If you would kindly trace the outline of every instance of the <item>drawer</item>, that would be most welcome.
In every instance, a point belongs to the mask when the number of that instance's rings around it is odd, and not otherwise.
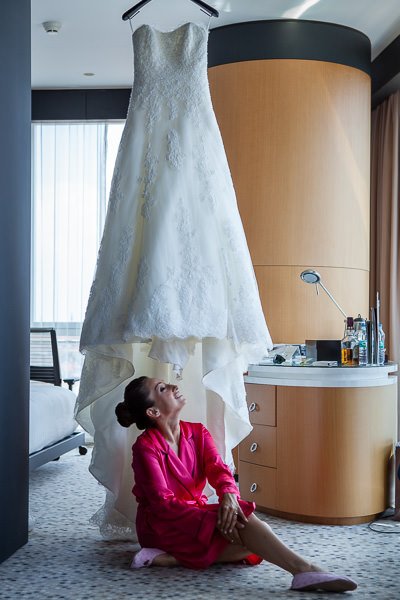
[[[276,509],[276,469],[255,465],[245,462],[239,461],[239,488],[242,500],[255,502],[257,506],[265,508]]]
[[[247,397],[247,403],[249,411],[250,422],[265,425],[276,426],[276,386],[257,384],[252,384],[246,383],[245,385]]]
[[[270,467],[276,467],[276,444],[277,436],[276,434],[277,428],[268,426],[254,424],[252,432],[239,444],[239,460]]]

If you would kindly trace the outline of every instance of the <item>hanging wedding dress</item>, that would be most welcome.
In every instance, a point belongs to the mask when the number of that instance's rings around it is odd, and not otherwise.
[[[85,357],[76,411],[76,419],[95,439],[90,471],[109,491],[106,504],[96,517],[104,533],[131,526],[135,516],[130,448],[138,432],[124,429],[117,424],[114,410],[130,377],[146,374],[168,380],[183,373],[183,381],[179,383],[188,400],[184,419],[202,421],[212,434],[225,461],[231,464],[231,451],[251,430],[245,398],[243,375],[249,363],[258,362],[272,344],[265,321],[222,141],[212,106],[207,79],[207,28],[188,22],[172,32],[161,32],[148,25],[140,26],[133,34],[134,58],[134,82],[127,118],[116,161],[105,227],[81,337],[81,349]]]

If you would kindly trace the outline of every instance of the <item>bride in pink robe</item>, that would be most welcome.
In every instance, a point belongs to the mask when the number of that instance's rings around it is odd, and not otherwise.
[[[242,501],[233,476],[218,454],[211,436],[202,424],[180,421],[179,416],[186,401],[176,385],[167,384],[159,379],[141,377],[130,382],[126,388],[123,402],[118,404],[115,411],[119,423],[126,428],[135,422],[139,429],[145,430],[137,439],[132,448],[135,483],[133,491],[138,503],[136,522],[138,538],[142,548],[133,560],[132,567],[182,565],[195,569],[205,568],[215,562],[228,562],[247,561],[252,565],[264,559],[284,569],[293,575],[291,590],[320,590],[341,592],[356,589],[357,583],[347,577],[324,571],[293,552],[274,534],[269,526],[254,515],[255,504]],[[203,491],[207,481],[216,491],[219,500],[217,504],[208,504]]]
[[[208,498],[202,493],[207,481],[215,489],[220,503],[227,492],[238,498],[239,504],[246,518],[255,510],[255,504],[239,500],[239,492],[229,468],[223,463],[208,432],[202,424],[196,424],[180,421],[180,436],[177,455],[157,428],[146,429],[133,446],[133,467],[135,474],[135,484],[133,491],[138,503],[138,509],[136,522],[138,538],[141,546],[163,548],[185,566],[198,569],[206,567],[215,562],[229,542],[220,535],[216,529],[219,504],[207,504]]]

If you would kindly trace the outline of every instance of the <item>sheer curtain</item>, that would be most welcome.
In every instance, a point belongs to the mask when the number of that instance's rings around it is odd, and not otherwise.
[[[381,321],[386,334],[386,347],[391,361],[400,362],[400,228],[399,212],[400,192],[400,176],[399,172],[400,162],[400,91],[394,94],[376,108],[372,114],[371,163],[371,276],[370,280],[371,306],[376,305],[376,291],[380,291],[381,305]]]
[[[32,260],[31,326],[51,326],[56,328],[59,345],[62,377],[78,376],[81,370],[82,359],[78,349],[80,333],[94,271],[103,228],[112,173],[123,123],[47,123],[33,123],[32,140]]]

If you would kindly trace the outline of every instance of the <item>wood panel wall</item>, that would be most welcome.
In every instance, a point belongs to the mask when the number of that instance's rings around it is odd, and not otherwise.
[[[314,286],[305,284],[299,277],[302,270],[312,267],[321,273],[324,284],[348,315],[368,315],[369,259],[370,97],[370,77],[364,72],[350,66],[311,60],[273,59],[247,61],[216,66],[209,69],[210,90],[215,111],[222,135],[237,195],[239,208],[254,266],[266,319],[274,342],[301,343],[306,339],[340,339],[343,334],[343,317],[322,289],[317,297]]]

